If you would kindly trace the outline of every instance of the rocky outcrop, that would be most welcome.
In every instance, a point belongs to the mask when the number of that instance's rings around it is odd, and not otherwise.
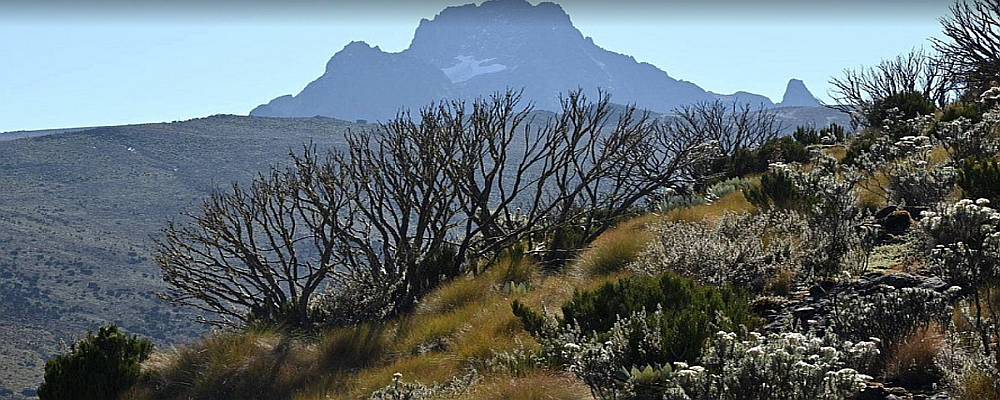
[[[804,82],[798,79],[791,79],[788,83],[781,102],[776,105],[778,107],[820,107],[821,103],[813,95],[804,84]]]

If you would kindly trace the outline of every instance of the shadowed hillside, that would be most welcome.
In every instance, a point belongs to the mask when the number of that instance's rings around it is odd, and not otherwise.
[[[162,286],[157,267],[149,260],[153,234],[181,210],[190,210],[214,188],[224,188],[234,181],[247,181],[269,165],[286,162],[289,150],[299,149],[304,142],[312,141],[321,149],[342,143],[344,131],[358,125],[327,118],[287,119],[229,116],[215,116],[182,122],[97,128],[85,131],[0,142],[0,256],[0,397],[38,387],[46,358],[63,349],[65,343],[100,324],[114,321],[129,331],[155,338],[160,344],[186,341],[203,334],[205,327],[156,298],[152,292]]]

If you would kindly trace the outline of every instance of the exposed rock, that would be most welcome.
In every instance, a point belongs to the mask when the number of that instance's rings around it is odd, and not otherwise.
[[[779,107],[819,107],[821,104],[806,87],[803,81],[796,79],[791,79],[788,83],[782,101],[776,105]]]
[[[896,272],[885,274],[878,272],[869,272],[855,280],[840,282],[824,281],[810,287],[808,291],[797,293],[792,297],[796,299],[789,301],[783,305],[781,310],[776,311],[772,310],[761,316],[768,320],[763,330],[773,332],[790,329],[797,330],[811,330],[816,327],[825,327],[834,310],[834,299],[839,299],[872,294],[882,291],[889,287],[896,289],[921,288],[933,290],[946,296],[951,299],[960,292],[960,288],[951,286],[940,278],[902,272]]]

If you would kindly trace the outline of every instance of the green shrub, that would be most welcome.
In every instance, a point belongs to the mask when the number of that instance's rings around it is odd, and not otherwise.
[[[541,333],[545,327],[545,318],[537,312],[526,306],[518,300],[514,300],[511,305],[513,314],[520,319],[525,330],[533,335],[537,335]]]
[[[813,145],[821,143],[821,137],[815,129],[807,127],[802,126],[798,126],[793,134],[793,138],[798,142],[804,145]]]
[[[977,123],[981,121],[984,111],[977,103],[971,102],[957,102],[948,105],[942,110],[943,112],[939,122],[951,122],[963,117],[971,120],[972,122]]]
[[[833,138],[835,142],[839,143],[843,142],[846,137],[846,133],[844,127],[840,125],[835,123],[831,123],[828,127],[823,128],[819,131],[819,135],[821,139],[824,137],[829,137]]]
[[[869,130],[854,137],[850,142],[844,157],[840,162],[846,165],[855,165],[858,158],[864,153],[868,153],[875,143],[877,138],[875,131]]]
[[[729,159],[726,166],[725,175],[729,177],[740,177],[750,174],[765,172],[772,162],[809,162],[809,153],[804,144],[790,137],[772,138],[755,149],[741,149],[735,152]]]
[[[744,191],[744,195],[749,202],[759,209],[764,210],[774,209],[795,210],[803,210],[810,202],[809,196],[798,190],[795,184],[787,173],[780,171],[771,171],[761,176],[761,181],[760,186],[748,188]]]
[[[562,306],[563,324],[572,324],[585,334],[596,334],[599,339],[614,326],[620,318],[626,318],[644,310],[651,312],[662,308],[664,314],[660,326],[653,328],[658,329],[664,343],[665,354],[658,354],[638,365],[657,361],[663,363],[678,360],[692,360],[700,354],[700,350],[706,339],[718,329],[734,329],[740,325],[753,326],[757,320],[749,310],[748,299],[744,293],[730,289],[718,289],[700,285],[669,272],[653,277],[633,277],[607,283],[592,291],[576,291],[571,300]],[[639,337],[629,337],[630,346],[638,346]],[[715,320],[717,314],[725,316],[722,320]]]
[[[76,399],[98,400],[107,399],[112,400],[139,381],[144,376],[139,365],[152,354],[153,346],[149,340],[139,338],[135,336],[129,337],[119,331],[114,324],[100,327],[97,336],[90,333],[81,341],[71,346],[69,353],[57,356],[47,361],[45,368],[44,381],[38,391],[39,398],[43,400]]]
[[[994,206],[1000,203],[1000,169],[1000,163],[994,159],[967,159],[963,164],[958,176],[957,182],[963,191],[963,197],[972,199],[987,198]]]
[[[921,93],[913,91],[900,93],[876,100],[871,106],[866,117],[870,127],[882,127],[885,120],[893,120],[897,119],[901,121],[911,119],[923,115],[933,115],[936,110],[934,104]],[[905,136],[905,134],[901,134],[898,136]]]

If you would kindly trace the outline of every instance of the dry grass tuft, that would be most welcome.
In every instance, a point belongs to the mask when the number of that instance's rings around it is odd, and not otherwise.
[[[934,324],[918,329],[895,345],[890,351],[884,373],[886,380],[910,387],[923,387],[939,380],[941,373],[934,360],[941,349],[944,337],[940,327]]]
[[[580,257],[579,266],[588,274],[592,276],[601,276],[621,271],[639,255],[654,237],[649,231],[646,224],[638,220],[634,220],[623,224],[602,234]]]
[[[317,375],[317,364],[311,353],[291,339],[272,332],[253,331],[242,333],[224,333],[213,335],[194,345],[177,349],[172,353],[160,352],[145,365],[150,374],[150,380],[128,392],[126,398],[135,399],[241,398],[259,398],[263,392],[274,398],[290,398],[292,394]]]
[[[969,371],[965,376],[962,382],[962,386],[959,390],[961,400],[1000,400],[1000,389],[998,389],[998,384],[993,377],[980,371]]]
[[[672,210],[665,215],[666,220],[672,222],[696,222],[717,219],[728,212],[733,212],[740,213],[753,211],[754,207],[747,200],[741,191],[734,191],[708,204]]]
[[[839,145],[835,145],[828,147],[826,147],[823,151],[824,154],[835,159],[839,162],[845,158],[847,153],[847,147],[844,145],[837,144]]]
[[[501,378],[485,384],[479,385],[465,398],[471,400],[547,400],[592,399],[588,387],[581,382],[565,375],[549,371],[540,371],[521,378]]]
[[[767,285],[770,292],[777,295],[788,296],[792,291],[794,282],[796,275],[796,269],[789,267],[777,269],[774,275],[769,278]]]

